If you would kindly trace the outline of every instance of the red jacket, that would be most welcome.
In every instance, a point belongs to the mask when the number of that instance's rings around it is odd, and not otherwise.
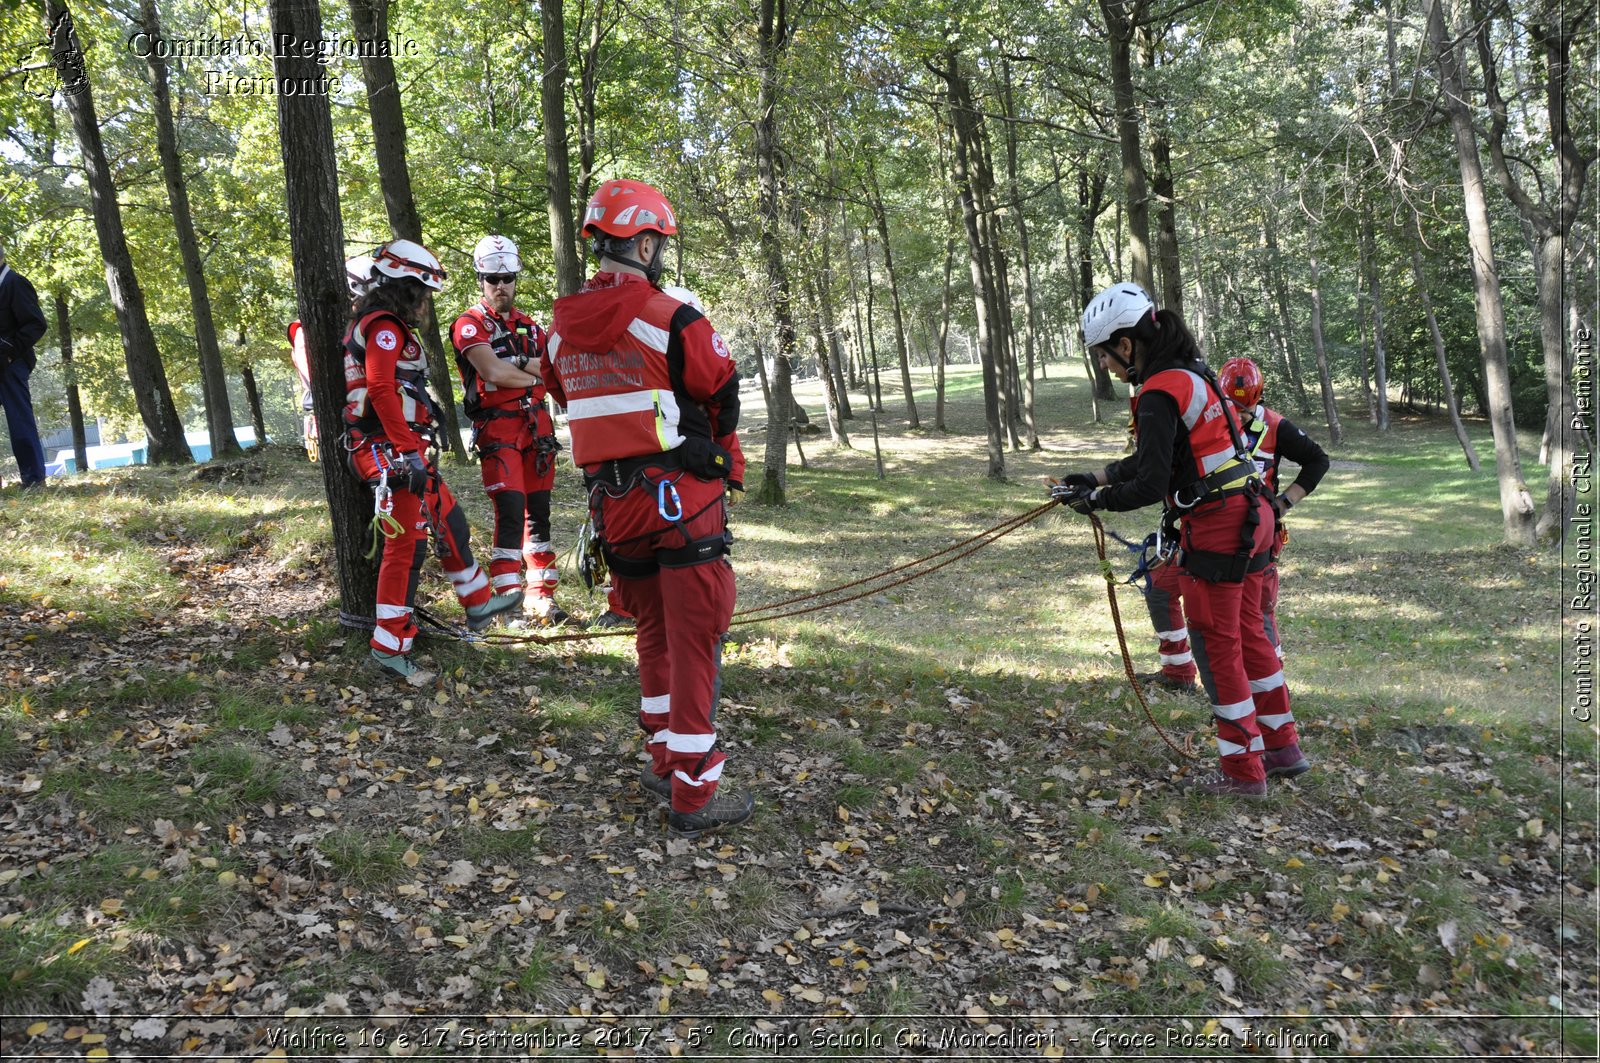
[[[739,380],[728,346],[699,311],[662,292],[640,276],[604,272],[596,274],[580,291],[556,301],[541,370],[551,395],[567,409],[574,463],[583,466],[673,451],[691,437],[709,438],[732,455],[731,481],[742,484],[744,461],[738,444]]]
[[[417,429],[431,430],[433,401],[426,391],[426,358],[413,333],[399,318],[386,311],[372,311],[353,324],[344,337],[347,401],[344,412],[346,425],[389,439],[402,453],[420,452],[425,445]]]
[[[463,383],[465,408],[469,418],[476,419],[485,411],[518,407],[525,398],[531,404],[542,403],[546,390],[543,383],[523,388],[500,387],[484,380],[464,354],[467,349],[479,344],[489,345],[496,357],[509,360],[519,354],[528,354],[530,361],[528,372],[537,375],[546,342],[544,330],[530,317],[513,307],[507,318],[503,318],[482,301],[461,314],[452,327],[451,340],[456,352],[456,363]]]

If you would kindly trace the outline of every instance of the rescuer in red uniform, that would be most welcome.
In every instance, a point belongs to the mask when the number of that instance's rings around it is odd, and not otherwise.
[[[586,208],[582,234],[591,239],[600,270],[578,292],[555,301],[543,372],[552,395],[567,411],[573,458],[586,474],[592,518],[621,604],[635,617],[641,693],[640,720],[651,759],[641,783],[669,804],[668,828],[685,837],[744,822],[754,813],[753,797],[720,786],[727,757],[717,744],[714,715],[719,693],[721,644],[736,600],[723,495],[728,485],[742,482],[743,459],[738,446],[739,382],[728,347],[699,310],[657,288],[664,248],[678,228],[671,206],[657,189],[637,181],[613,180],[600,185]]]
[[[356,302],[344,341],[347,402],[343,412],[348,463],[357,476],[374,487],[379,504],[392,503],[392,537],[385,538],[379,571],[371,658],[388,673],[409,679],[419,671],[409,656],[417,630],[413,617],[416,590],[430,541],[465,610],[469,628],[482,631],[498,615],[514,608],[522,601],[522,590],[495,595],[487,576],[471,556],[467,521],[427,453],[433,442],[437,417],[435,401],[427,389],[425,356],[411,328],[425,314],[430,292],[441,290],[444,272],[434,254],[414,241],[394,240],[373,252],[372,287]]]
[[[495,529],[489,572],[496,594],[523,589],[523,559],[528,567],[529,594],[524,606],[538,624],[553,627],[569,622],[581,628],[554,600],[560,574],[551,537],[551,496],[559,447],[538,366],[545,346],[545,332],[533,319],[514,306],[517,276],[523,266],[516,245],[505,236],[489,235],[479,241],[473,252],[482,299],[456,320],[450,333],[462,382],[465,409],[474,426],[473,445],[480,458],[482,481],[494,507]]]
[[[1158,310],[1140,286],[1119,283],[1092,299],[1082,316],[1082,340],[1106,368],[1121,380],[1138,385],[1135,452],[1098,472],[1069,474],[1050,490],[1053,496],[1078,512],[1135,510],[1161,501],[1180,512],[1180,582],[1190,639],[1217,726],[1219,771],[1180,783],[1184,789],[1245,797],[1265,796],[1267,770],[1281,763],[1293,764],[1303,759],[1290,728],[1263,735],[1256,716],[1276,717],[1288,713],[1288,694],[1276,652],[1264,632],[1260,606],[1264,571],[1271,562],[1275,520],[1259,473],[1248,454],[1231,402],[1224,398],[1178,313]],[[1265,736],[1284,744],[1266,748]]]

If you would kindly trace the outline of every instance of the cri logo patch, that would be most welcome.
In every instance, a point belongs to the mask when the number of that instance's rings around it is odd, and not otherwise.
[[[378,333],[375,339],[376,344],[381,348],[387,351],[392,351],[396,349],[398,345],[398,337],[391,331],[386,330]]]
[[[475,326],[471,324],[464,324],[461,329],[462,336],[469,337],[477,335],[477,330]]]

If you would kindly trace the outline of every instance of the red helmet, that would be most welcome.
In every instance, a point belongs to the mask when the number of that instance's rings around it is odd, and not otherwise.
[[[657,232],[667,236],[675,235],[677,231],[674,211],[664,196],[653,186],[633,180],[610,180],[599,186],[587,205],[581,232],[585,237],[603,233],[621,240],[627,240],[645,232]]]
[[[1223,395],[1232,400],[1240,410],[1252,410],[1260,402],[1264,385],[1264,378],[1258,366],[1249,358],[1237,357],[1225,362],[1219,374],[1219,381]]]

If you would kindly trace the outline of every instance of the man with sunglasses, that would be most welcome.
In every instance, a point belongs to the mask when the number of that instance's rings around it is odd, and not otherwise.
[[[480,458],[483,483],[494,507],[495,528],[489,575],[497,594],[523,586],[522,565],[526,558],[529,582],[525,607],[534,621],[542,626],[581,625],[554,602],[558,578],[557,558],[551,539],[551,492],[559,447],[538,367],[545,345],[545,332],[532,318],[515,308],[516,280],[522,264],[516,245],[507,237],[489,234],[474,248],[474,263],[480,286],[481,300],[457,319],[450,332],[463,385],[465,409],[474,426],[474,447]]]

